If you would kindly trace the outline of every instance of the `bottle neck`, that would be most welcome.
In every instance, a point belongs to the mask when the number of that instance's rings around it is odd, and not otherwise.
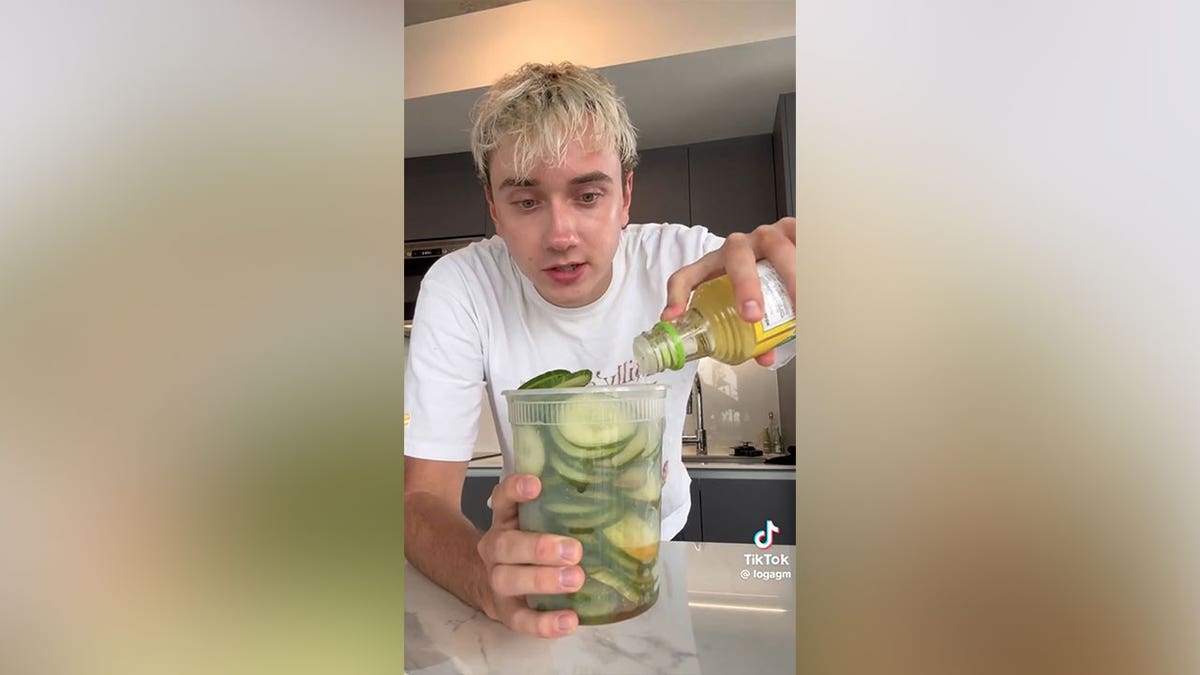
[[[641,334],[634,339],[633,345],[635,360],[641,373],[647,375],[669,370],[681,370],[687,362],[711,355],[711,341],[708,337],[709,331],[708,321],[695,309],[689,309],[684,315],[670,322],[660,322],[648,331]]]

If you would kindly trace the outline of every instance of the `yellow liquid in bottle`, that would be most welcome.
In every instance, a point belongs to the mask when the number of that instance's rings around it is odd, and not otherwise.
[[[642,372],[658,372],[662,370],[682,368],[684,362],[708,356],[733,366],[768,352],[795,335],[795,316],[788,297],[773,270],[764,273],[760,268],[760,279],[765,274],[771,283],[763,283],[763,294],[766,305],[763,321],[750,324],[742,319],[736,306],[732,283],[726,275],[702,283],[695,289],[685,315],[667,324],[661,323],[635,340],[634,350]]]
[[[690,307],[694,309],[707,321],[709,328],[708,332],[697,337],[705,344],[705,351],[714,358],[725,363],[740,363],[771,349],[759,344],[754,325],[743,320],[736,307],[732,283],[726,275],[703,284],[694,291]]]

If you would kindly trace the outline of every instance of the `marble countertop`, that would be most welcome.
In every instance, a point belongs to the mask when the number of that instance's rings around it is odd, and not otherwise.
[[[642,615],[617,623],[600,626],[580,626],[573,635],[551,640],[517,634],[464,604],[406,564],[404,572],[405,622],[405,673],[412,675],[508,674],[531,675],[567,673],[617,675],[649,673],[722,675],[730,673],[782,674],[795,672],[795,645],[794,546],[777,545],[764,552],[749,544],[662,542],[660,593],[657,603]],[[767,555],[785,557],[787,562],[765,559]]]

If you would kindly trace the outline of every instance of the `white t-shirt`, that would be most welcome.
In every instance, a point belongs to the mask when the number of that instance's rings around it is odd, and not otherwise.
[[[684,417],[697,363],[643,378],[632,358],[632,339],[657,322],[666,300],[666,283],[669,275],[724,243],[705,228],[668,224],[629,225],[623,230],[615,256],[612,282],[602,297],[582,308],[560,308],[546,301],[516,267],[502,238],[494,237],[454,252],[437,261],[423,278],[413,320],[405,376],[405,454],[414,458],[464,462],[473,456],[484,386],[494,415],[503,459],[502,477],[513,473],[512,435],[503,391],[517,388],[524,380],[550,369],[593,370],[595,384],[659,383],[669,385],[662,453],[667,475],[662,494],[662,539],[671,540],[686,524],[690,505],[690,480],[681,458]]]

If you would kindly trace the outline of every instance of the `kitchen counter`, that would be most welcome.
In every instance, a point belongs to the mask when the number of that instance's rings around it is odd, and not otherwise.
[[[777,545],[764,552],[749,544],[662,542],[660,552],[660,595],[656,605],[641,615],[612,625],[580,626],[572,636],[550,640],[520,635],[465,605],[405,564],[405,673],[412,675],[449,675],[483,673],[532,675],[567,673],[618,675],[645,673],[695,674],[754,673],[769,675],[795,672],[795,601],[792,569],[796,547]],[[746,555],[786,556],[787,564],[748,564]]]
[[[684,454],[681,459],[690,472],[698,470],[711,470],[718,469],[772,471],[794,474],[795,470],[795,464],[765,464],[766,459],[779,456],[775,455],[752,457],[744,457],[725,455],[694,455]]]

